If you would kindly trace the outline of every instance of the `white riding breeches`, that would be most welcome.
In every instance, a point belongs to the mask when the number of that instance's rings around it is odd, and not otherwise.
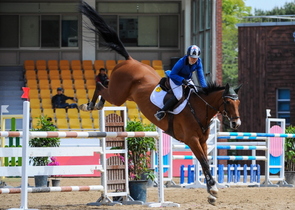
[[[170,85],[175,97],[178,99],[176,100],[180,100],[182,98],[183,94],[182,85],[177,85],[172,81],[173,80],[169,78]],[[190,83],[192,85],[194,85],[193,81],[191,79],[186,81],[188,81],[188,83]]]

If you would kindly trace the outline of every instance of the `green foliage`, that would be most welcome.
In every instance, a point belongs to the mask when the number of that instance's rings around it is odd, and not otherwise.
[[[150,137],[129,137],[128,139],[127,137],[128,151],[129,176],[130,180],[140,180],[143,174],[147,175],[147,178],[154,180],[154,173],[150,170],[150,166],[151,156],[149,152],[149,151],[154,150],[156,150],[156,144],[154,138]],[[151,124],[147,125],[143,124],[139,121],[128,121],[127,124],[126,131],[131,131],[135,132],[140,131],[156,131],[156,129],[155,125]]]
[[[295,138],[286,138],[285,141],[285,171],[295,171]],[[293,125],[289,126],[285,129],[285,133],[295,134],[295,126],[291,126]]]
[[[287,2],[281,7],[274,7],[272,10],[266,11],[258,9],[255,9],[254,11],[254,15],[257,16],[262,16],[279,15],[294,15],[295,13],[295,0],[292,2]],[[278,19],[268,19],[264,21],[271,22],[277,22],[278,20]],[[291,21],[287,19],[285,20],[279,20],[280,21]]]
[[[29,144],[30,147],[59,147],[60,143],[60,138],[33,138],[35,139],[30,139]],[[57,129],[53,124],[52,126],[51,118],[49,118],[46,116],[39,116],[39,120],[37,123],[37,127],[36,129],[32,129],[32,131],[57,131]],[[49,157],[31,157],[30,160],[31,158],[30,162],[33,162],[33,165],[36,166],[46,166],[51,161],[47,158]]]
[[[241,22],[244,16],[249,16],[250,14],[251,7],[246,7],[243,0],[222,0],[222,40],[223,38],[222,45],[222,56],[223,84],[229,83],[230,84],[236,86],[238,85],[238,30],[236,24]]]

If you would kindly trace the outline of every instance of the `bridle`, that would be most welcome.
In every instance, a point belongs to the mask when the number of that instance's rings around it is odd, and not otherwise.
[[[218,106],[220,107],[216,108],[211,105],[198,94],[197,91],[192,91],[205,103],[206,107],[206,123],[208,120],[208,107],[214,110],[218,113],[220,109],[220,108],[223,104],[224,108],[222,112],[221,111],[222,116],[227,118],[229,121],[240,118],[239,116],[232,118],[231,119],[228,115],[227,106],[226,107],[227,101],[224,99],[228,98],[234,100],[238,100],[238,95],[236,94],[232,94],[224,95],[223,93],[222,99],[222,103]],[[191,112],[201,128],[204,134],[207,131],[210,126],[211,122],[208,125],[204,126],[203,125],[200,120],[196,115],[195,111],[191,105],[191,104],[188,100],[188,104]]]

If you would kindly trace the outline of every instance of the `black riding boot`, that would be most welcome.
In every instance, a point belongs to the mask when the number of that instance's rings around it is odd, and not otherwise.
[[[172,98],[171,98],[165,103],[163,108],[158,111],[157,112],[154,116],[155,116],[155,117],[158,121],[162,120],[165,116],[166,115],[166,111],[167,111],[175,106],[178,101],[174,95]]]

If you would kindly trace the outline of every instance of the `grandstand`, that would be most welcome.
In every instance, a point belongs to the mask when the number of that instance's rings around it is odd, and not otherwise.
[[[56,94],[56,88],[61,86],[64,90],[64,95],[71,96],[78,98],[78,104],[88,103],[92,98],[95,87],[95,78],[100,68],[107,68],[109,76],[116,64],[123,61],[107,60],[95,60],[93,64],[92,61],[88,60],[83,61],[77,60],[67,61],[69,60],[51,60],[47,61],[43,60],[26,60],[24,63],[24,77],[26,84],[26,86],[30,88],[30,93],[32,124],[32,128],[36,128],[36,117],[42,115],[51,117],[54,123],[58,128],[60,130],[92,130],[99,129],[98,120],[98,111],[88,112],[83,112],[76,109],[52,109],[51,104],[51,97]],[[127,106],[128,120],[140,120],[146,124],[150,123],[142,113],[134,102],[128,101],[121,106]],[[156,60],[152,61],[144,60],[142,62],[153,67],[158,74],[162,77],[164,77],[163,65],[161,60]],[[106,102],[105,106],[112,106],[110,103]]]

